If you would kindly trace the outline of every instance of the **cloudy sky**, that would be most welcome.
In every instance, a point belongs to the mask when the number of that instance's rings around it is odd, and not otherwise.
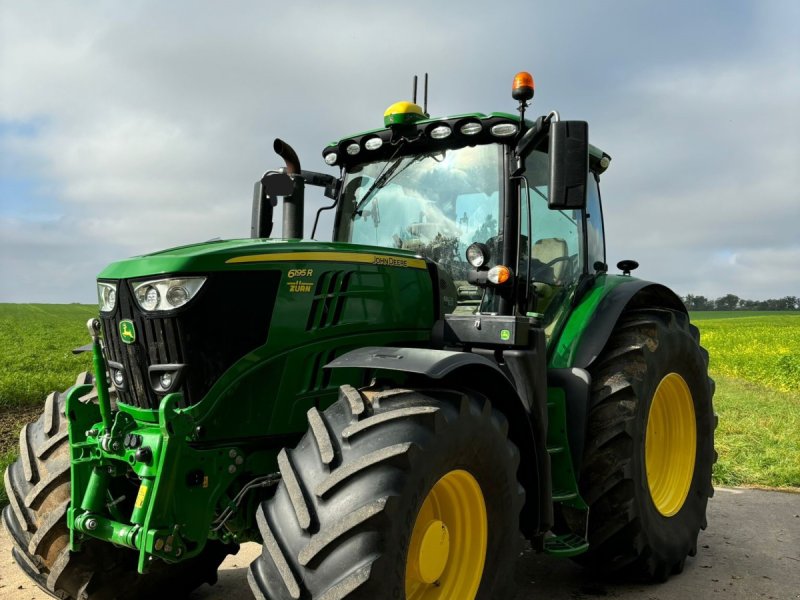
[[[637,275],[667,284],[678,292],[716,297],[730,292],[752,300],[800,294],[800,39],[798,1],[640,1],[403,2],[402,6],[380,2],[197,2],[179,1],[59,2],[0,1],[0,302],[95,302],[95,276],[108,262],[161,248],[213,238],[247,237],[253,183],[267,168],[281,165],[270,146],[278,136],[295,146],[305,168],[333,172],[321,162],[321,147],[336,138],[381,125],[385,107],[409,96],[412,74],[431,73],[429,109],[434,115],[515,110],[509,87],[516,71],[531,70],[538,85],[532,115],[558,108],[563,118],[589,120],[592,141],[614,157],[602,184],[610,264],[629,257],[642,263]],[[308,218],[323,199],[310,195]]]

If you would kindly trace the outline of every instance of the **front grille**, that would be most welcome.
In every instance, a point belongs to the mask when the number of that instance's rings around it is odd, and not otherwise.
[[[147,367],[162,364],[185,364],[184,376],[180,390],[183,394],[182,408],[197,404],[224,372],[237,360],[266,342],[280,276],[278,271],[247,271],[243,272],[211,274],[195,298],[182,308],[157,316],[144,313],[135,302],[129,281],[119,281],[117,306],[113,314],[102,318],[107,360],[123,364],[127,383],[126,390],[117,390],[119,401],[132,406],[149,409],[158,408],[161,398],[150,386]],[[129,318],[134,324],[137,339],[131,345],[120,340],[119,322]]]

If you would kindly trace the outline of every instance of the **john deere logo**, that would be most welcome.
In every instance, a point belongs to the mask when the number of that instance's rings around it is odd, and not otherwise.
[[[122,341],[127,344],[131,344],[136,340],[136,335],[134,325],[132,321],[128,320],[122,320],[119,324],[119,330]]]

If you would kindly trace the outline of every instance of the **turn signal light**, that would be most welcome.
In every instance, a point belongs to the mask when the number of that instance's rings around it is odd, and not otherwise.
[[[500,285],[508,282],[511,278],[512,272],[507,266],[501,265],[497,265],[489,270],[487,277],[488,281],[496,285]]]

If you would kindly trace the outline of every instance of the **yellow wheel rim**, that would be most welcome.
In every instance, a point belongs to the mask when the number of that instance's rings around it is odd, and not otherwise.
[[[474,600],[481,582],[487,547],[488,525],[485,501],[479,484],[471,474],[463,470],[453,470],[437,481],[426,497],[418,513],[412,533],[407,557],[405,587],[407,600]]]
[[[682,507],[688,494],[694,471],[697,438],[694,405],[691,393],[685,380],[678,373],[670,373],[663,378],[657,388],[652,401],[647,422],[645,445],[646,471],[650,495],[657,510],[665,517],[670,517],[678,513]]]

